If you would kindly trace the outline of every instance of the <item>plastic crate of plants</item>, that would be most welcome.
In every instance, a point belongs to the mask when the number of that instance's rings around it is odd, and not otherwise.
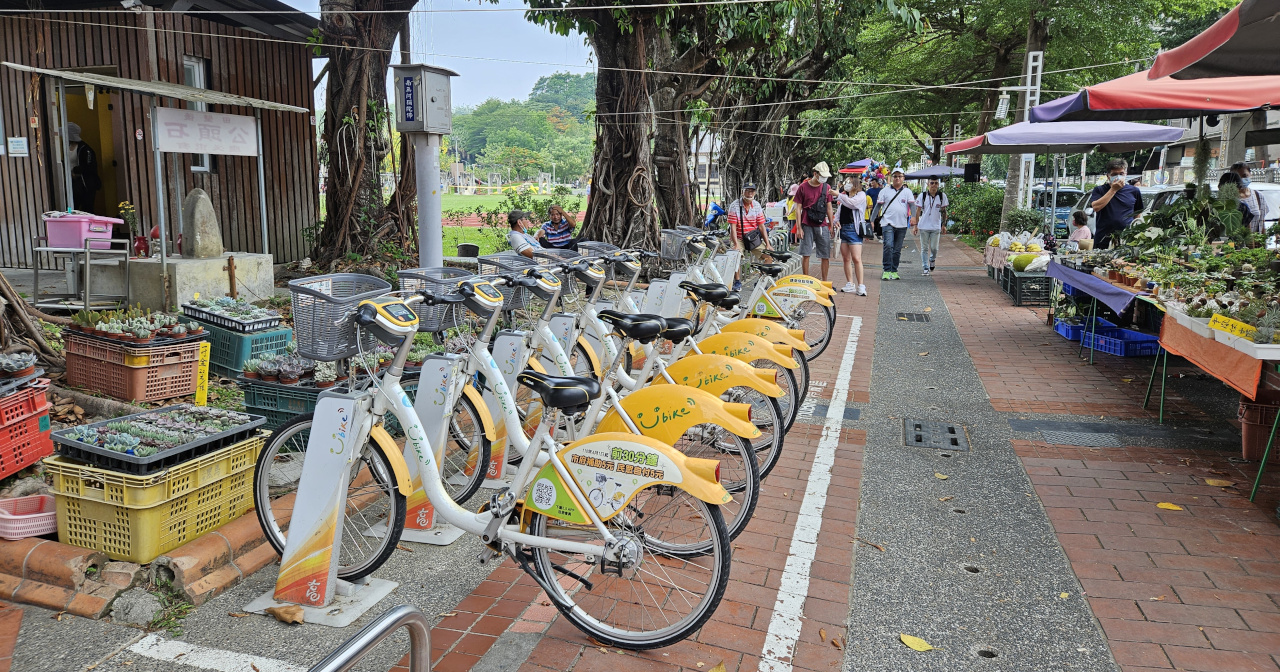
[[[184,462],[246,439],[265,421],[263,417],[215,408],[181,404],[59,431],[52,436],[60,455],[119,472],[133,474],[149,474]]]
[[[1155,356],[1160,351],[1159,337],[1127,329],[1107,329],[1094,334],[1083,332],[1081,339],[1085,347],[1121,357]]]
[[[47,379],[38,379],[30,383],[15,393],[0,398],[0,429],[36,414],[48,406],[47,392],[51,382]]]
[[[253,507],[253,465],[263,444],[261,436],[247,440],[253,447],[252,456],[243,461],[244,469],[223,476],[194,490],[151,506],[139,507],[60,493],[56,494],[58,538],[62,543],[101,551],[114,560],[148,563],[160,555],[191,541],[241,516]]]
[[[1054,280],[1042,273],[1009,272],[1010,278],[1010,294],[1013,299],[1013,306],[1048,306],[1050,302],[1050,296]]]
[[[242,373],[246,362],[267,356],[285,353],[292,342],[293,330],[287,327],[246,333],[239,332],[209,324],[206,328],[211,346],[210,353],[210,367],[213,372],[224,377],[234,378]]]
[[[256,306],[246,300],[227,297],[220,297],[213,299],[197,299],[191,303],[181,305],[185,315],[236,332],[254,332],[272,328],[279,325],[281,318],[278,312]]]
[[[311,413],[315,408],[319,395],[324,390],[310,386],[289,386],[242,378],[237,381],[244,393],[244,404],[246,411],[264,417],[267,426],[271,428],[277,427],[297,415]],[[415,372],[402,380],[402,386],[412,401],[415,398],[418,383]],[[396,434],[399,426],[395,416],[388,414],[385,421],[389,432]]]
[[[16,354],[0,355],[0,381],[15,381],[33,376],[36,372],[37,358],[34,353],[14,353]]]
[[[1083,333],[1090,331],[1090,318],[1079,319],[1079,323],[1073,323],[1060,318],[1055,321],[1055,331],[1069,340],[1076,342],[1080,340]],[[1092,318],[1096,320],[1096,326],[1093,331],[1100,331],[1108,329],[1113,329],[1116,325],[1102,318]]]
[[[168,347],[203,340],[205,328],[202,324],[163,313],[153,313],[138,306],[118,311],[79,311],[72,316],[71,333],[63,332],[77,340],[74,352],[110,361],[138,366],[144,363],[126,361],[119,353],[120,346],[135,348],[130,354],[136,356],[147,348],[156,347]],[[92,350],[96,346],[101,347],[101,351]]]
[[[50,405],[41,391],[38,404],[34,410],[9,422],[0,428],[0,478],[8,477],[47,456],[53,451],[53,445],[50,439],[50,418],[48,412]]]
[[[67,368],[67,381],[70,386],[105,394],[116,399],[128,401],[154,401],[186,396],[195,393],[197,385],[198,361],[186,361],[180,358],[179,353],[171,352],[167,355],[170,361],[159,365],[135,367],[98,360],[69,352],[66,354]]]

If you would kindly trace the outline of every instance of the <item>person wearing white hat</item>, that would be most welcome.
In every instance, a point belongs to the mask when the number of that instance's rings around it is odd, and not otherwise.
[[[834,195],[827,182],[831,174],[827,162],[820,162],[814,166],[811,177],[800,184],[795,197],[799,209],[803,235],[800,245],[799,252],[802,257],[802,273],[809,274],[809,259],[816,252],[821,262],[821,279],[825,281],[828,275],[830,262],[832,229],[836,221],[831,204]]]
[[[68,142],[72,184],[73,207],[77,210],[96,214],[95,207],[96,192],[101,188],[102,184],[98,171],[96,152],[82,140],[81,127],[73,122],[68,122],[65,128]]]
[[[873,222],[881,224],[883,239],[882,268],[883,266],[882,280],[895,280],[900,279],[897,271],[900,263],[902,246],[911,223],[911,211],[916,204],[915,195],[904,183],[905,174],[901,168],[894,168],[891,174],[891,184],[879,192],[873,214]]]

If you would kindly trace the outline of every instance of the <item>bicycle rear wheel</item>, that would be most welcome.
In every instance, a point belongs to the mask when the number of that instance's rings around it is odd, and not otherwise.
[[[622,513],[605,522],[611,533],[627,546],[636,560],[621,566],[603,566],[600,556],[590,557],[542,548],[532,548],[533,566],[549,588],[551,601],[570,623],[606,646],[636,650],[654,649],[679,642],[698,630],[715,611],[728,583],[731,557],[730,542],[720,509],[671,486],[654,484],[637,493]],[[593,525],[574,525],[532,513],[529,532],[550,539],[602,544],[604,539]],[[571,579],[571,572],[591,583],[590,587]]]
[[[403,530],[407,509],[406,498],[397,489],[390,463],[380,446],[367,440],[351,467],[340,547],[337,549],[338,577],[350,581],[365,577],[383,564],[395,549]],[[276,430],[258,457],[254,478],[254,503],[257,517],[267,539],[277,554],[283,554],[287,539],[288,520],[293,511],[294,500],[305,459],[307,444],[313,420],[313,414],[295,416]]]
[[[804,330],[806,343],[811,346],[811,350],[804,353],[804,357],[811,361],[823,353],[829,344],[832,337],[835,319],[835,312],[828,313],[817,301],[805,300],[793,307],[790,311],[791,317],[794,322],[793,327]]]
[[[803,395],[795,372],[801,369],[792,370],[770,360],[761,359],[751,362],[751,366],[762,369],[768,369],[776,371],[776,383],[783,389],[783,396],[775,398],[784,419],[784,431],[789,431],[797,416],[803,400]],[[802,356],[797,351],[793,351],[798,361],[804,361]]]
[[[720,464],[720,482],[733,497],[733,501],[719,505],[730,539],[735,539],[745,528],[750,521],[759,499],[760,477],[758,462],[750,440],[733,434],[718,426],[710,424],[691,426],[672,446],[688,457],[719,460]]]
[[[765,478],[776,464],[780,456],[784,440],[785,420],[777,400],[749,387],[741,386],[731,388],[721,395],[722,400],[728,402],[750,404],[751,421],[761,433],[759,437],[749,440],[756,454],[761,479]]]
[[[458,504],[463,504],[477,492],[485,479],[491,455],[491,442],[485,434],[479,412],[469,397],[461,396],[449,417],[449,429],[443,457],[440,461],[441,477],[449,496]]]

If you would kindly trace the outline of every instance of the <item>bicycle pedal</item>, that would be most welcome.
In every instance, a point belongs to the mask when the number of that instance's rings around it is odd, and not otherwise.
[[[500,554],[492,549],[487,548],[479,554],[478,557],[479,564],[485,565]]]

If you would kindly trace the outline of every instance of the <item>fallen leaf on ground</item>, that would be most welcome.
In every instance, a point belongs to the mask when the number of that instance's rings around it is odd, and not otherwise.
[[[257,664],[250,663],[251,669],[252,667],[253,672],[261,672],[259,668],[255,665]]]
[[[415,551],[412,549],[402,544],[397,544],[396,549],[406,551],[411,553]]]
[[[831,643],[835,648],[843,650],[843,647],[839,637],[833,637]]]
[[[1207,485],[1219,487],[1229,487],[1234,485],[1234,482],[1226,480],[1220,479],[1205,479],[1205,482]]]
[[[825,629],[820,629],[819,632],[820,637],[823,642],[826,642],[826,633]]]
[[[921,638],[905,634],[900,634],[900,640],[906,645],[914,650],[922,652],[935,649],[930,644]]]
[[[438,615],[443,618],[456,616],[458,614],[455,612],[448,612],[446,613],[442,613]]]
[[[1165,600],[1166,596],[1164,595],[1159,595],[1161,596],[1150,598],[1149,597],[1149,601],[1161,601]]]
[[[935,478],[936,478],[940,480],[945,480],[949,478],[947,475],[936,472],[935,473]]]
[[[896,319],[903,321],[908,321],[908,318],[904,317],[899,317]]]
[[[860,542],[869,546],[871,546],[882,552],[886,551],[885,550],[884,546],[867,541],[859,537],[855,537],[854,542]]]
[[[941,501],[944,502],[952,500],[955,496],[945,496],[947,497],[942,497],[938,498],[940,502]]]
[[[608,650],[603,647],[596,647],[598,648],[596,649],[602,653],[607,654]]]
[[[265,612],[273,616],[279,621],[284,623],[299,624],[303,623],[303,610],[301,606],[295,605],[287,605],[283,606],[266,608]]]
[[[63,616],[65,613],[65,611],[59,611],[53,616],[51,618],[58,621],[61,621]]]
[[[1069,597],[1069,593],[1065,592],[1061,592],[1059,596],[1061,599],[1066,599]]]
[[[700,668],[704,667],[704,663],[702,662],[698,662],[697,664],[696,662],[696,667]]]
[[[249,616],[249,614],[244,612],[228,612],[228,616],[236,618],[241,618]]]
[[[926,307],[924,310],[924,312],[931,312],[932,308],[930,307]]]
[[[1181,506],[1167,502],[1161,502],[1157,504],[1157,508],[1166,510],[1179,511],[1184,510]]]
[[[1125,383],[1131,383],[1133,379],[1131,378],[1122,378],[1121,381]]]
[[[918,356],[926,356],[930,353],[928,352],[922,352],[918,354],[920,355]]]
[[[725,672],[726,669],[722,660],[708,672]]]

